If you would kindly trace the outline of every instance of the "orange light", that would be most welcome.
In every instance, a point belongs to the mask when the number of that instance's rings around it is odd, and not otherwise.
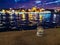
[[[46,9],[42,8],[41,7],[40,12],[42,12]]]
[[[22,12],[25,12],[25,10],[22,10]]]
[[[31,12],[31,9],[28,9],[29,12]]]
[[[36,7],[34,7],[33,6],[32,11],[36,11]]]

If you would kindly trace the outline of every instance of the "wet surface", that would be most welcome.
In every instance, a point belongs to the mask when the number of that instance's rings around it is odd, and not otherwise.
[[[53,29],[45,29],[45,33],[43,37],[37,37],[36,32],[36,30],[26,30],[24,31],[25,30],[19,31],[12,31],[4,32],[0,32],[0,45],[60,45],[60,28],[56,28],[58,29],[55,28]]]

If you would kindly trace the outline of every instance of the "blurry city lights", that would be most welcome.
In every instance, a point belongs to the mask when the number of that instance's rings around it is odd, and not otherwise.
[[[31,9],[28,9],[29,12],[31,12]]]
[[[5,13],[5,11],[6,10],[2,9],[2,13]]]
[[[34,7],[33,6],[32,11],[36,11],[36,7]]]
[[[40,12],[42,12],[46,9],[42,8],[41,7]]]
[[[15,12],[16,16],[18,13],[16,10]]]
[[[25,10],[22,10],[22,12],[25,12]]]

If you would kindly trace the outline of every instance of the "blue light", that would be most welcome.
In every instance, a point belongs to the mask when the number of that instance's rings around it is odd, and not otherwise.
[[[19,0],[15,0],[15,2],[21,1]]]
[[[59,3],[60,1],[60,0],[55,1],[46,3],[47,4]]]
[[[36,4],[41,3],[41,1],[35,1]]]
[[[23,2],[21,3],[26,2],[31,1],[29,0],[13,0],[16,2],[21,2],[19,3]]]

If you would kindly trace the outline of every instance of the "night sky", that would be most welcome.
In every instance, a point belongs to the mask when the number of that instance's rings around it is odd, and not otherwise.
[[[3,8],[30,8],[34,6],[39,7],[49,8],[56,7],[60,7],[60,0],[0,0],[0,9]]]

